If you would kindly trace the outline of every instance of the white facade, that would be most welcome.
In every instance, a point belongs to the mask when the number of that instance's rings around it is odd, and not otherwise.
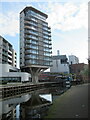
[[[63,55],[59,56],[55,56],[55,58],[53,58],[53,62],[51,63],[54,65],[50,68],[50,72],[54,72],[63,73],[69,73],[69,64],[68,64],[66,56],[61,56]]]
[[[14,98],[11,98],[3,101],[0,101],[0,118],[2,118],[2,114],[9,114],[10,111],[13,111],[14,108],[19,104],[23,102],[25,102],[28,101],[31,98],[31,95],[27,94],[19,97],[14,97]],[[13,119],[13,116],[12,116],[12,119]],[[10,105],[10,106],[9,106]],[[3,108],[2,107],[3,107]],[[1,109],[2,108],[2,109]],[[1,119],[0,120],[1,120]]]
[[[0,37],[0,64],[9,64],[15,67],[17,66],[17,55],[14,49],[13,50],[13,46],[6,40],[1,36]]]
[[[12,49],[12,66],[15,67],[17,66],[17,55],[14,49]]]
[[[78,57],[74,56],[75,55],[70,55],[69,58],[69,64],[78,64],[79,62],[79,61]]]
[[[11,66],[12,65],[4,64],[0,64],[0,80],[11,80],[9,81],[14,80],[18,80],[16,81],[20,80],[21,82],[30,81],[31,79],[31,75],[29,73],[23,72],[19,72],[19,69],[16,68]]]

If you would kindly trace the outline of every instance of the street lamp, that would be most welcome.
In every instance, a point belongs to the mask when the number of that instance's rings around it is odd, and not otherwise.
[[[88,82],[90,82],[90,56],[88,59]]]

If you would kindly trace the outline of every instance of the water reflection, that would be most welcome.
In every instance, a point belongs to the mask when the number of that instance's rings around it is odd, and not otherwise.
[[[31,95],[30,94],[26,94],[26,95],[21,96],[9,99],[2,101],[0,101],[0,106],[2,106],[2,108],[0,112],[0,116],[1,120],[9,120],[13,118],[16,118],[16,109],[17,105],[19,105],[21,103],[26,101],[30,99]]]
[[[20,104],[16,106],[16,119],[19,119],[20,117]]]
[[[53,100],[49,101],[50,100],[46,98],[47,96],[43,96],[45,95],[41,96],[37,93],[33,93],[31,97],[27,102],[21,103],[20,111],[21,115],[20,118],[23,120],[29,120],[31,118],[41,118],[45,115],[45,111],[47,111],[52,102],[51,101]],[[51,99],[51,94],[48,94],[49,99],[50,97]]]
[[[26,94],[12,98],[10,98],[6,100],[0,101],[0,108],[2,108],[0,112],[0,120],[14,120],[12,119],[16,120],[18,119],[19,120],[29,120],[31,118],[42,118],[46,115],[49,108],[52,104],[53,99],[56,98],[57,94],[60,95],[62,90],[61,89],[56,87],[57,88],[53,87],[55,88],[46,89],[42,89],[42,90],[35,91],[31,93]]]

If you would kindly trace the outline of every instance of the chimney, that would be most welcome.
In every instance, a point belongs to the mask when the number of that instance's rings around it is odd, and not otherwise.
[[[57,50],[57,54],[59,57],[60,53],[59,50]]]

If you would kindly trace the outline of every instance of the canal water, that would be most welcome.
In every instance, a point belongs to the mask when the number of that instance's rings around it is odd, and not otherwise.
[[[44,116],[46,116],[48,111],[50,107],[53,103],[54,100],[64,92],[67,90],[64,88],[57,87],[53,87],[51,88],[47,88],[46,90],[46,88],[27,93],[17,96],[11,97],[13,98],[9,98],[2,100],[0,100],[0,120],[30,120],[32,118],[44,118]]]

